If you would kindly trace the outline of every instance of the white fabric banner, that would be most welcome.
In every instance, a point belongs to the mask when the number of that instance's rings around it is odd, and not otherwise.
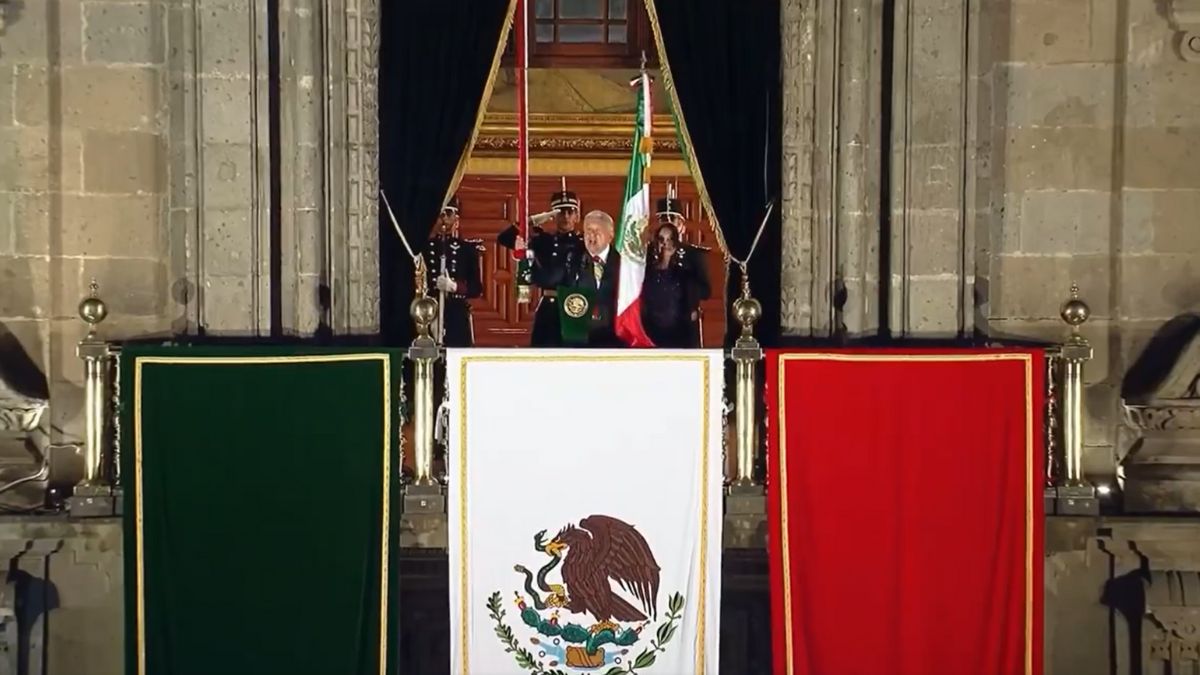
[[[447,360],[450,425],[448,492],[452,674],[457,675],[695,674],[718,673],[722,521],[722,417],[723,357],[718,350],[518,350],[450,349]]]

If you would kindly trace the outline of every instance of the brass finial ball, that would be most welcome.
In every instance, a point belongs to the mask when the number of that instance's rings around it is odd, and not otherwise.
[[[747,297],[743,297],[736,300],[733,304],[733,308],[735,317],[742,326],[750,327],[758,322],[762,315],[762,307],[760,302],[753,298]]]
[[[89,296],[82,300],[78,307],[78,314],[88,325],[94,327],[103,321],[107,316],[108,311],[106,305],[98,296],[98,285],[96,281],[92,280],[89,290],[90,290]]]
[[[1086,322],[1090,316],[1090,307],[1079,296],[1079,289],[1076,284],[1072,284],[1071,292],[1071,296],[1062,306],[1060,310],[1060,316],[1064,322],[1073,327],[1079,326]]]
[[[430,325],[435,321],[438,311],[437,301],[427,296],[422,296],[413,300],[410,306],[410,314],[414,321],[420,326],[426,326]]]

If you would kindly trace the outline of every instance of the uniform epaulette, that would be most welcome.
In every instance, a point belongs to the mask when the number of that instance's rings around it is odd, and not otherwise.
[[[695,245],[687,244],[688,248],[689,248],[705,252],[709,252],[713,249],[710,247],[699,245]]]
[[[474,245],[477,250],[484,253],[487,249],[484,239],[480,238],[471,238],[469,239],[463,239],[463,243]]]

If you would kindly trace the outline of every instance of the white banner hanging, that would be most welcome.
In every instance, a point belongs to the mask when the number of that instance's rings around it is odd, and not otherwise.
[[[722,353],[715,350],[452,350],[448,352],[447,377],[451,409],[448,492],[452,666],[454,675],[703,674],[718,671],[722,504]]]

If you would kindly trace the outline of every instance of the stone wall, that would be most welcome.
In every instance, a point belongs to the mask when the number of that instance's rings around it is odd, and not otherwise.
[[[35,673],[46,675],[119,675],[124,672],[124,587],[121,522],[110,518],[74,522],[56,518],[24,518],[0,517],[0,560],[7,572],[0,589],[0,674]]]
[[[322,322],[338,333],[365,334],[378,329],[377,107],[375,94],[379,8],[376,0],[283,0],[279,19],[280,95],[278,103],[280,157],[270,156],[271,108],[267,93],[269,27],[264,4],[233,0],[26,0],[0,3],[4,16],[0,37],[0,343],[17,342],[50,382],[52,422],[73,438],[79,434],[82,366],[73,349],[85,330],[76,309],[94,278],[110,311],[101,336],[112,340],[172,335],[266,336],[271,326],[271,161],[280,163],[280,325],[286,335],[312,335]]]
[[[1134,440],[1123,426],[1118,397],[1123,377],[1155,331],[1179,313],[1200,310],[1200,210],[1200,63],[1183,61],[1174,0],[897,0],[890,24],[868,0],[781,0],[784,44],[783,326],[796,336],[875,335],[884,324],[892,338],[990,337],[1058,341],[1066,336],[1058,311],[1074,282],[1093,311],[1085,333],[1097,350],[1086,370],[1086,472],[1111,483],[1115,460]],[[877,167],[862,157],[876,152],[885,133],[890,145],[890,203],[878,209],[890,215],[890,230],[882,238],[871,200]],[[862,97],[862,90],[883,87],[878,41],[883,34],[893,38],[890,111]],[[856,111],[877,111],[889,124],[863,124]],[[880,297],[871,279],[891,275],[888,297]]]
[[[1118,396],[1122,378],[1155,330],[1171,317],[1200,308],[1200,163],[1200,64],[1183,62],[1176,48],[1177,35],[1168,18],[1169,2],[1144,0],[1015,0],[997,6],[990,78],[995,97],[992,112],[991,218],[988,239],[980,241],[981,276],[987,277],[986,310],[991,334],[1043,338],[1062,337],[1058,309],[1071,283],[1076,282],[1094,314],[1084,332],[1096,348],[1095,359],[1085,368],[1087,429],[1084,471],[1110,477],[1114,455],[1121,455],[1131,442],[1120,421]]]
[[[166,229],[167,149],[165,141],[168,105],[165,83],[164,11],[161,3],[29,0],[7,5],[5,27],[0,36],[0,330],[11,333],[49,380],[54,424],[76,431],[81,396],[82,366],[73,349],[85,330],[75,310],[93,278],[98,282],[111,311],[105,334],[119,339],[164,331],[169,325],[169,278]]]

